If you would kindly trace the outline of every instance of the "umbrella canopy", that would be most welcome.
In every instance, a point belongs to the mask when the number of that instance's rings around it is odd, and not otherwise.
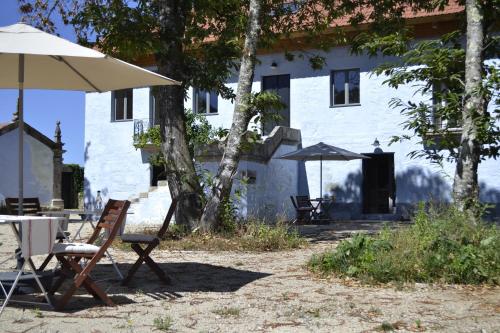
[[[108,56],[92,49],[86,48],[56,36],[49,34],[23,23],[20,23],[0,28],[0,88],[19,88],[18,114],[19,126],[19,212],[22,216],[23,188],[23,136],[24,130],[23,109],[24,89],[38,89],[77,90],[89,92],[95,92],[161,85],[177,85],[181,83],[144,69]]]
[[[326,160],[347,161],[357,159],[364,159],[370,157],[360,154],[356,153],[320,142],[320,143],[280,156],[279,158],[283,159],[305,161],[320,161],[320,197],[322,197],[322,161]]]
[[[306,161],[334,160],[348,161],[350,160],[368,158],[367,156],[360,154],[355,153],[344,149],[333,146],[320,142],[320,143],[283,155],[278,158],[283,159]]]
[[[97,92],[149,86],[180,84],[178,82],[155,73],[111,57],[95,50],[84,47],[59,37],[49,34],[23,23],[19,23],[0,28],[0,88],[19,88],[19,79],[20,55],[24,55],[24,89],[33,89],[76,90],[91,92]]]

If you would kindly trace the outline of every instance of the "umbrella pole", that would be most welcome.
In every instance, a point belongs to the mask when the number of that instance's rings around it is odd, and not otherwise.
[[[18,185],[18,201],[19,199],[18,211],[19,215],[23,215],[23,206],[24,192],[23,194],[24,184],[23,170],[24,160],[23,162],[24,154],[23,155],[24,147],[23,137],[24,133],[24,119],[23,112],[24,90],[24,54],[19,54],[19,68],[18,76],[19,86],[18,109],[18,136],[19,140],[18,155],[19,153],[18,160],[19,158],[18,167],[18,178],[19,176]]]
[[[322,181],[323,183],[322,178],[322,156],[320,156],[320,198],[322,198]]]

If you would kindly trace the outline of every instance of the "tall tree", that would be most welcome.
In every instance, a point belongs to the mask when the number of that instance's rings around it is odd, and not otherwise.
[[[485,72],[484,68],[485,32],[485,9],[478,0],[466,0],[466,38],[464,102],[462,116],[462,130],[454,180],[453,191],[454,198],[460,209],[464,210],[479,200],[478,173],[478,166],[481,156],[481,148],[482,144],[479,133],[481,124],[480,119],[483,119],[487,111],[488,103],[483,86],[483,80]]]
[[[183,105],[187,89],[191,86],[217,91],[223,98],[232,99],[236,97],[233,121],[221,164],[202,219],[202,230],[212,230],[219,222],[220,203],[228,198],[238,164],[244,136],[252,116],[261,113],[265,119],[264,111],[279,105],[277,98],[271,94],[251,94],[258,41],[263,48],[270,48],[297,31],[307,31],[308,38],[306,42],[311,44],[318,32],[325,27],[325,16],[321,9],[331,6],[327,0],[322,8],[315,6],[323,1],[253,0],[193,0],[189,1],[175,0],[19,0],[21,10],[31,22],[50,31],[56,31],[52,16],[58,12],[65,23],[74,25],[80,44],[97,46],[106,53],[128,60],[136,60],[153,54],[159,73],[182,82],[182,86],[161,87],[154,90],[159,101],[160,115],[161,148],[171,194],[182,199],[176,214],[176,222],[192,228],[197,227],[201,213],[199,198],[203,194],[196,172],[186,133],[186,118]],[[240,69],[237,95],[224,84],[233,71]],[[316,68],[322,61],[320,57],[309,54],[311,65]],[[325,43],[321,42],[320,48],[326,48]],[[335,11],[326,11],[329,15]]]
[[[355,52],[365,52],[376,57],[380,54],[399,57],[401,61],[384,64],[375,69],[375,74],[385,74],[389,78],[384,82],[396,88],[404,84],[412,83],[420,86],[419,91],[426,100],[419,103],[394,99],[390,103],[408,117],[403,129],[414,131],[412,135],[394,136],[393,141],[408,140],[415,136],[421,139],[422,149],[410,153],[416,157],[425,157],[439,163],[448,160],[456,163],[453,187],[453,197],[458,208],[475,213],[479,199],[478,166],[482,159],[499,156],[500,141],[499,77],[500,65],[496,62],[487,62],[488,58],[499,58],[498,18],[500,13],[500,2],[475,0],[457,1],[404,1],[395,0],[374,4],[372,13],[356,16],[357,23],[372,22],[373,30],[356,35],[353,47]],[[465,14],[456,16],[458,21],[457,30],[442,32],[438,39],[417,40],[408,21],[402,16],[406,12],[442,11],[449,5],[458,5],[464,6]],[[351,6],[354,1],[346,0]],[[368,0],[360,5],[368,5]]]
[[[241,46],[236,42],[242,31],[241,27],[240,1],[232,0],[191,1],[173,0],[93,0],[89,1],[71,0],[19,0],[21,11],[30,22],[51,32],[57,31],[53,18],[58,13],[66,24],[70,24],[74,26],[79,42],[85,45],[95,46],[107,53],[129,61],[135,61],[154,55],[158,73],[182,82],[181,86],[160,87],[154,90],[159,102],[159,113],[162,141],[161,150],[165,161],[167,177],[171,195],[180,199],[176,215],[176,222],[192,229],[198,225],[201,214],[201,201],[202,191],[186,135],[186,117],[184,111],[184,105],[187,89],[191,86],[217,91],[223,98],[234,98],[234,92],[223,84],[231,74],[231,70],[237,67]],[[214,36],[218,37],[207,45],[206,40]]]
[[[204,209],[200,225],[203,231],[208,231],[213,230],[220,220],[220,215],[221,203],[229,197],[231,191],[233,178],[237,170],[239,160],[242,146],[242,141],[251,119],[255,115],[251,103],[251,96],[257,52],[257,46],[261,32],[262,8],[261,0],[250,0],[248,18],[243,51],[239,73],[238,81],[232,125],[229,133],[220,165],[212,188],[212,192]]]

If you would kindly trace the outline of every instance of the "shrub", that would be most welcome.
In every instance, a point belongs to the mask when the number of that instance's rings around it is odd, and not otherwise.
[[[472,223],[467,215],[452,207],[435,206],[426,211],[421,204],[414,218],[414,224],[409,227],[392,230],[386,228],[374,236],[360,234],[339,244],[335,251],[313,256],[309,262],[309,269],[322,274],[334,274],[340,277],[355,277],[367,282],[434,282],[473,284],[500,284],[500,232],[496,225],[488,225],[483,222]]]

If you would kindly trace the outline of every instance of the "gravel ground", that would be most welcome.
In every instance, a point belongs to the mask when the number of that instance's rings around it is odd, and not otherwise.
[[[334,247],[338,240],[358,231],[372,231],[380,227],[381,223],[351,222],[334,224],[327,226],[304,226],[301,231],[310,238],[311,244],[305,249],[268,253],[185,251],[155,251],[153,257],[172,278],[172,285],[161,285],[146,267],[142,267],[129,287],[121,287],[109,262],[105,260],[94,271],[93,276],[118,305],[112,308],[101,306],[82,291],[74,297],[66,312],[57,312],[44,307],[37,309],[9,305],[0,318],[0,332],[93,332],[160,332],[161,329],[180,332],[365,332],[394,330],[400,332],[500,332],[500,287],[437,286],[422,284],[377,287],[361,286],[354,281],[319,279],[304,268],[311,255]],[[10,228],[0,225],[0,260],[6,260],[15,247]],[[135,255],[129,252],[111,250],[124,273],[135,260]],[[2,264],[2,271],[13,267],[13,261]]]

